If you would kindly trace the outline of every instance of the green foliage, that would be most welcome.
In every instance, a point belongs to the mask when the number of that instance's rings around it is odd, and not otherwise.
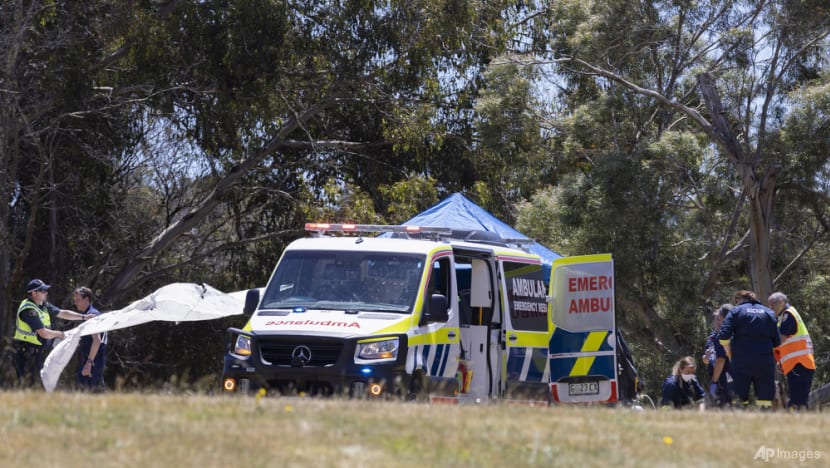
[[[564,206],[562,198],[564,189],[562,186],[550,186],[535,191],[530,200],[521,202],[516,205],[517,217],[515,228],[564,256],[572,256],[582,248],[584,241],[580,236],[583,232],[577,229],[573,229],[571,225],[557,220],[553,218],[554,213],[558,213],[560,208]]]
[[[646,355],[650,386],[680,354],[700,355],[709,310],[750,282],[745,234],[750,225],[742,179],[713,139],[677,106],[702,111],[695,75],[705,70],[716,76],[727,120],[752,163],[749,177],[758,177],[766,167],[781,165],[772,229],[772,270],[782,273],[775,286],[786,291],[809,317],[821,363],[827,360],[821,289],[827,254],[830,91],[827,72],[827,5],[819,0],[775,2],[654,2],[565,0],[546,4],[446,0],[327,2],[280,0],[173,2],[9,2],[0,3],[0,172],[3,176],[0,276],[6,286],[4,319],[26,277],[47,276],[59,298],[82,282],[101,292],[131,259],[146,257],[147,247],[204,203],[222,179],[252,157],[262,162],[218,195],[216,207],[144,264],[114,307],[172,281],[200,281],[229,291],[263,285],[288,241],[303,235],[303,222],[323,220],[398,224],[452,192],[461,191],[501,218],[564,255],[612,252],[617,266],[618,318],[638,355]],[[135,381],[199,379],[217,363],[188,353],[189,369],[173,366],[174,344],[199,349],[194,330],[157,328],[114,334],[113,348],[139,370]],[[575,59],[601,65],[635,85],[661,94],[672,106],[580,67]],[[211,354],[223,347],[224,325],[204,331]],[[314,114],[293,131],[274,139],[289,121],[305,113]]]
[[[390,186],[379,186],[379,191],[387,203],[386,221],[391,224],[400,224],[438,202],[437,189],[437,181],[432,178],[423,178],[414,175],[410,178],[396,183]]]
[[[786,169],[787,182],[796,183],[810,189],[823,191],[829,174],[826,162],[827,156],[830,152],[830,83],[830,72],[825,72],[818,78],[793,91],[790,95],[793,107],[785,122],[780,135],[782,141],[781,148],[777,153]]]
[[[550,246],[569,254],[605,251],[613,252],[617,271],[618,318],[624,331],[634,331],[635,348],[660,350],[657,355],[697,354],[702,349],[708,312],[739,288],[751,287],[746,233],[751,226],[745,187],[746,176],[761,178],[766,168],[781,165],[776,214],[771,225],[773,270],[785,272],[778,285],[795,288],[796,280],[810,274],[825,251],[827,130],[820,70],[827,65],[826,46],[816,45],[826,39],[827,19],[814,16],[823,8],[814,2],[766,2],[748,7],[730,2],[621,2],[557,2],[532,18],[532,47],[527,49],[528,61],[554,64],[540,67],[547,83],[557,83],[546,98],[557,103],[557,114],[547,120],[557,123],[549,157],[557,159],[557,186],[542,188],[519,206],[519,227]],[[745,166],[735,166],[702,128],[680,109],[702,109],[696,86],[696,75],[704,71],[715,74],[727,124],[737,134],[747,158]],[[607,70],[607,75],[580,67],[579,60]],[[804,20],[804,29],[796,31],[797,18]],[[652,99],[656,93],[666,100]]]
[[[326,205],[321,210],[319,220],[324,222],[341,223],[380,224],[381,220],[375,212],[373,202],[369,196],[358,188],[350,185],[342,187],[331,181],[324,189]]]
[[[56,285],[56,294],[83,283],[117,298],[117,306],[171,281],[199,281],[230,290],[263,285],[286,243],[302,234],[302,223],[322,216],[364,222],[402,221],[438,200],[438,195],[471,187],[477,179],[471,157],[473,99],[485,67],[507,42],[503,12],[513,2],[397,1],[382,5],[372,2],[250,1],[211,0],[202,2],[88,2],[50,3],[40,10],[25,2],[4,2],[1,7],[3,125],[2,161],[13,161],[3,194],[9,208],[2,252],[21,252],[19,258],[3,259],[0,264],[12,266],[17,276],[10,281],[8,271],[0,267],[0,276],[15,294],[24,277],[43,276]],[[262,163],[216,197],[218,205],[197,223],[150,256],[148,248],[191,216],[222,179],[251,157],[263,158]],[[147,259],[130,283],[114,292],[106,286],[135,258]],[[304,113],[314,114],[292,133],[273,139],[288,121]],[[123,344],[154,342],[124,331]],[[263,157],[259,151],[271,141],[274,149]],[[37,255],[23,247],[37,245]]]
[[[533,83],[536,78],[534,69],[513,56],[505,56],[491,63],[484,75],[485,85],[476,101],[476,131],[478,138],[475,166],[480,178],[479,184],[488,186],[489,196],[484,199],[492,198],[493,203],[482,203],[485,207],[491,210],[500,218],[511,221],[513,216],[509,209],[511,204],[528,197],[544,181],[550,181],[550,159],[546,157],[540,125],[534,110],[539,107],[534,92]]]

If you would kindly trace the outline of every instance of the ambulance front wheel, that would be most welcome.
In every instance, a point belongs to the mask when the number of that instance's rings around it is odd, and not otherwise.
[[[408,391],[407,400],[419,402],[425,402],[429,401],[429,381],[425,373],[421,370],[416,370],[413,374],[410,379]]]

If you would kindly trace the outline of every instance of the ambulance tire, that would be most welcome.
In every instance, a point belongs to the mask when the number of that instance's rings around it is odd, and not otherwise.
[[[426,374],[423,370],[416,370],[413,374],[410,379],[407,398],[408,401],[421,402],[429,402],[429,380]]]

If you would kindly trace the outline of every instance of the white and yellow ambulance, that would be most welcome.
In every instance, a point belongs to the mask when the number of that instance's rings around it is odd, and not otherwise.
[[[248,290],[244,312],[251,316],[243,329],[231,328],[222,381],[226,392],[249,391],[262,388],[282,394],[343,395],[354,397],[394,397],[452,402],[482,402],[505,399],[533,402],[613,402],[616,397],[616,369],[613,315],[613,270],[602,269],[611,259],[599,255],[583,261],[565,258],[551,276],[565,287],[547,285],[540,257],[521,248],[525,240],[499,238],[488,232],[429,227],[309,223],[306,228],[313,236],[296,240],[286,248],[265,289]],[[566,329],[554,324],[554,307],[564,308]]]

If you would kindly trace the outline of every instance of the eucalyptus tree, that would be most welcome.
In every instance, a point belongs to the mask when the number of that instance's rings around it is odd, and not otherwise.
[[[788,276],[802,274],[825,252],[826,170],[822,114],[797,95],[821,95],[826,83],[830,21],[825,2],[747,1],[680,2],[670,1],[566,1],[536,3],[519,23],[526,37],[515,50],[526,62],[534,60],[547,85],[546,98],[554,104],[541,121],[552,136],[549,153],[558,174],[549,188],[538,192],[520,211],[519,227],[566,255],[608,250],[615,253],[620,325],[637,335],[635,346],[642,348],[653,383],[673,356],[702,351],[706,315],[739,288],[752,288],[764,299],[773,288],[796,284]],[[790,224],[774,216],[781,203],[797,222]],[[795,121],[814,123],[796,127]]]
[[[235,229],[253,238],[267,234],[256,225],[266,223],[268,232],[291,231],[332,181],[343,186],[354,184],[378,202],[384,202],[385,188],[414,175],[441,180],[444,190],[453,188],[467,166],[470,126],[467,118],[482,67],[503,44],[505,35],[498,31],[504,2],[463,3],[436,1],[396,2],[326,2],[261,0],[249,2],[215,1],[179,4],[165,17],[142,13],[121,40],[127,51],[113,61],[121,67],[111,77],[117,90],[143,83],[158,91],[151,99],[151,108],[164,112],[164,120],[204,151],[211,174],[199,181],[208,191],[169,223],[159,227],[157,235],[117,270],[107,291],[118,295],[142,278],[150,278],[148,266],[175,243],[221,211],[220,206],[228,200],[253,209],[237,219]],[[269,203],[282,213],[273,225],[263,215]],[[270,190],[271,196],[262,196],[263,189]]]
[[[540,5],[525,21],[534,31],[522,52],[537,59],[550,73],[550,90],[562,110],[549,118],[559,137],[555,148],[558,167],[572,175],[553,192],[561,204],[559,221],[578,227],[570,246],[613,249],[618,255],[619,285],[645,300],[644,310],[657,309],[645,326],[668,321],[675,337],[659,337],[672,350],[692,350],[702,338],[698,312],[725,300],[729,288],[752,287],[764,298],[773,286],[770,237],[779,178],[789,174],[781,138],[784,122],[798,103],[791,98],[793,90],[811,86],[827,61],[828,17],[821,2],[730,1],[701,2],[564,1]],[[802,189],[818,188],[816,179]]]
[[[165,281],[207,277],[222,278],[223,286],[244,286],[264,279],[284,242],[295,235],[308,213],[320,213],[327,186],[356,187],[373,202],[360,205],[398,218],[441,193],[470,185],[477,179],[471,168],[471,109],[483,68],[505,45],[503,14],[512,2],[399,1],[329,2],[295,0],[124,2],[48,2],[13,0],[0,5],[2,27],[2,137],[4,209],[2,276],[7,289],[3,304],[8,307],[24,276],[47,270],[63,289],[83,281],[102,293],[100,301],[107,306]],[[412,197],[419,187],[428,188],[422,201]],[[228,267],[247,276],[234,278]],[[42,242],[47,233],[54,242]]]
[[[736,243],[746,240],[751,287],[764,298],[772,290],[774,277],[770,257],[770,239],[778,180],[787,162],[779,152],[780,129],[796,103],[789,96],[793,90],[811,85],[827,64],[830,21],[824,1],[793,2],[766,0],[751,2],[728,0],[709,2],[620,2],[556,2],[546,7],[543,14],[534,17],[538,33],[535,39],[549,57],[559,61],[557,72],[568,81],[568,95],[584,102],[611,95],[628,97],[631,105],[653,107],[653,118],[631,136],[655,135],[681,128],[703,137],[714,149],[714,157],[727,161],[731,170],[723,182],[737,187],[734,205],[745,203],[745,208],[735,212],[745,216],[733,224],[738,233],[723,228],[718,244],[709,244],[707,256],[710,277],[701,293],[709,294],[724,254],[735,251]]]
[[[0,303],[0,322],[6,331],[13,323],[16,304],[25,294],[23,288],[29,278],[37,276],[59,285],[52,290],[52,300],[58,303],[69,290],[63,286],[87,282],[96,275],[92,263],[106,264],[107,252],[101,239],[121,237],[112,221],[122,199],[117,181],[130,163],[123,149],[139,139],[139,129],[131,123],[129,108],[115,104],[112,96],[95,82],[93,73],[108,42],[106,28],[100,21],[102,15],[108,15],[114,24],[120,19],[119,10],[108,10],[103,3],[12,1],[0,3],[0,162],[0,281],[2,288]]]

